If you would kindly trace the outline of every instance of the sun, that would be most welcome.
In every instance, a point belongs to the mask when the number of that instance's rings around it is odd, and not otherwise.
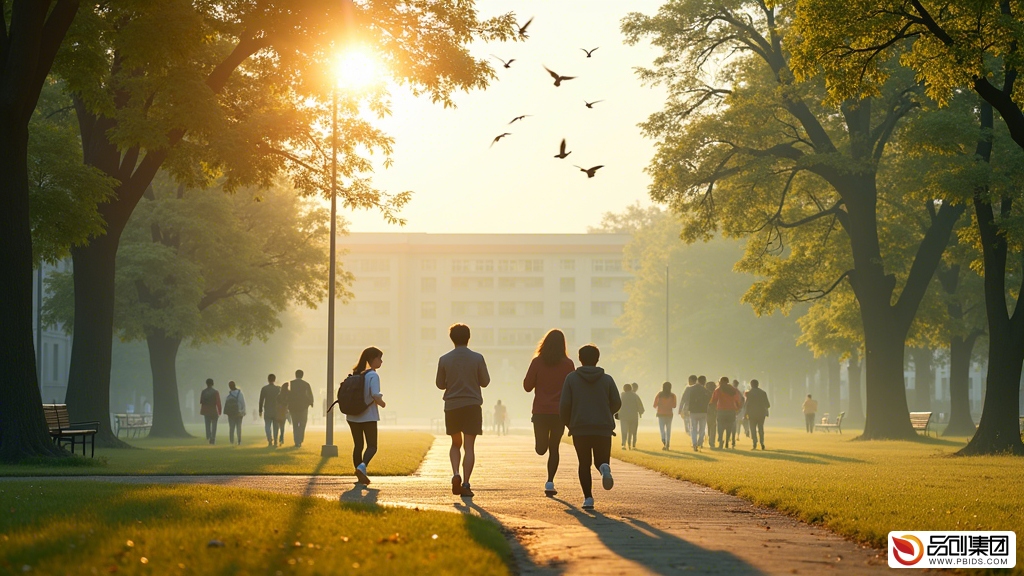
[[[335,77],[342,88],[356,89],[365,87],[373,82],[376,76],[377,68],[373,59],[364,53],[357,51],[349,51],[339,56],[334,67]]]

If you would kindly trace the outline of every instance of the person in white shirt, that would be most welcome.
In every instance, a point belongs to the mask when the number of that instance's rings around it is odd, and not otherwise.
[[[374,346],[364,349],[352,374],[364,374],[364,402],[369,405],[361,414],[346,416],[352,434],[354,446],[353,453],[353,462],[355,466],[355,473],[360,483],[366,485],[370,483],[367,473],[367,466],[377,452],[378,438],[377,424],[380,419],[378,407],[386,407],[380,388],[380,379],[376,371],[381,367],[383,352]]]
[[[241,390],[237,388],[234,381],[228,382],[229,392],[224,404],[224,414],[228,416],[229,422],[229,439],[231,444],[235,444],[236,430],[237,432],[237,443],[241,445],[241,432],[242,422],[246,412],[245,400]]]

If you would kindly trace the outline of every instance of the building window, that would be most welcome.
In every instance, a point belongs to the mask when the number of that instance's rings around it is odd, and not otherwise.
[[[624,290],[626,281],[627,279],[623,277],[591,277],[591,289],[607,289]]]
[[[481,328],[479,329],[473,329],[471,333],[471,339],[475,345],[494,345],[494,328]]]
[[[539,259],[523,260],[502,259],[498,261],[498,272],[543,272],[543,260]]]
[[[425,259],[421,261],[421,271],[436,271],[436,260],[432,259]]]
[[[390,271],[390,261],[387,259],[366,259],[358,261],[359,267],[359,271],[364,272],[386,272]]]
[[[544,281],[543,277],[500,277],[498,280],[498,288],[501,290],[542,290],[544,285]]]
[[[534,346],[544,335],[543,330],[527,328],[500,328],[498,334],[498,344],[503,345]]]
[[[560,259],[560,270],[565,271],[576,271],[576,261],[573,259]]]
[[[565,319],[571,319],[575,318],[575,302],[561,302],[560,307],[560,318]]]
[[[608,302],[596,301],[591,303],[591,314],[595,316],[618,316],[622,314],[624,302]]]
[[[592,262],[592,270],[595,272],[622,272],[622,263],[621,259],[594,259]]]
[[[489,272],[494,270],[494,264],[493,260],[476,260],[475,265],[475,271],[480,272]]]
[[[494,315],[494,302],[488,302],[455,301],[451,303],[452,315],[457,317],[460,316],[472,316],[477,317]]]
[[[427,340],[431,341],[436,339],[436,328],[432,327],[421,327],[421,340]]]
[[[543,302],[501,302],[499,305],[499,316],[538,316],[543,315]]]
[[[343,328],[338,331],[338,343],[341,345],[361,347],[365,347],[375,345],[388,344],[390,339],[390,330],[387,328],[375,328],[359,327],[357,328]]]
[[[490,277],[454,277],[451,279],[452,291],[459,291],[482,290],[489,290],[494,288],[494,279]]]
[[[391,303],[387,301],[354,301],[346,304],[339,308],[339,314],[345,316],[358,316],[363,317],[382,316],[386,316],[390,314],[390,307]]]
[[[425,301],[421,303],[421,317],[427,319],[432,319],[436,317],[436,302],[430,301]]]
[[[575,278],[566,278],[564,277],[560,279],[560,291],[563,293],[575,293]]]
[[[421,292],[436,292],[436,277],[422,277],[421,280]]]
[[[59,366],[59,345],[55,343],[52,344],[51,367],[51,380],[57,383],[60,379]]]
[[[592,330],[592,336],[595,343],[600,346],[611,346],[615,340],[621,336],[621,331],[616,328],[596,328]]]

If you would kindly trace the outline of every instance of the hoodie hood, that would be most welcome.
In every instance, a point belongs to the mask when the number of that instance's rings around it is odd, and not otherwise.
[[[599,380],[605,373],[604,368],[593,366],[582,366],[577,368],[576,373],[584,380],[589,383],[593,383]]]
[[[723,393],[732,396],[740,393],[738,390],[730,384],[725,385],[721,386]]]

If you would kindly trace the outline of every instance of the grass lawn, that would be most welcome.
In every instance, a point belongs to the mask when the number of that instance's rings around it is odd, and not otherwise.
[[[890,530],[1015,530],[1018,535],[1018,558],[1024,557],[1024,513],[1024,459],[1006,456],[970,457],[950,456],[967,441],[921,437],[921,441],[850,441],[857,433],[807,433],[793,429],[766,429],[766,451],[752,451],[750,440],[741,433],[735,450],[693,452],[680,419],[673,424],[672,451],[664,452],[657,432],[640,432],[636,451],[623,451],[613,442],[613,457],[732,494],[762,505],[773,507],[851,538],[884,548]],[[1024,573],[1024,563],[1019,560],[1015,573]]]
[[[347,504],[316,498],[303,498],[221,487],[197,486],[123,485],[87,482],[62,484],[58,479],[36,482],[7,482],[0,485],[0,574],[130,574],[161,575],[184,574],[464,574],[470,565],[474,574],[507,575],[508,547],[497,526],[482,519],[458,514]]]
[[[138,449],[96,449],[96,459],[76,457],[67,462],[0,465],[0,476],[56,475],[267,474],[352,474],[352,440],[346,424],[342,423],[341,428],[336,428],[335,441],[339,448],[339,457],[321,462],[320,451],[326,433],[314,430],[308,431],[302,448],[294,448],[290,442],[290,430],[284,448],[267,448],[262,428],[251,427],[244,430],[243,441],[239,447],[228,444],[226,429],[218,431],[218,443],[211,446],[205,441],[202,430],[190,429],[198,437],[190,439],[133,439],[129,442]],[[433,441],[433,436],[427,433],[381,429],[379,440],[379,449],[369,468],[369,475],[408,475],[416,470]]]

